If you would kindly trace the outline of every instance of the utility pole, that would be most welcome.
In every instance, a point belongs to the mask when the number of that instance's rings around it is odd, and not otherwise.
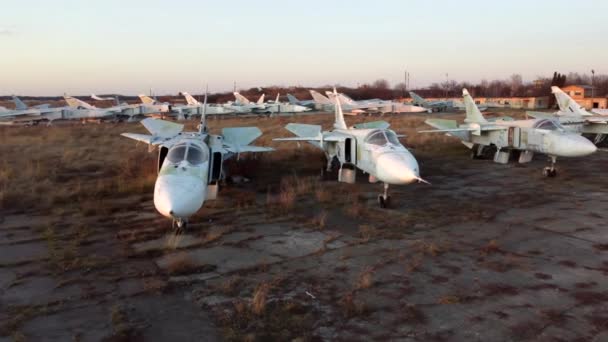
[[[591,71],[592,75],[591,83],[592,89],[592,106],[593,108],[593,104],[594,100],[593,100],[595,96],[594,95],[594,76],[595,72],[593,68]]]

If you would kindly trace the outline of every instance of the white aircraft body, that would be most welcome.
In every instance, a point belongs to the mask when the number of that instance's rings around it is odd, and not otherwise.
[[[378,196],[378,201],[381,207],[389,206],[388,188],[390,184],[407,184],[417,181],[423,181],[419,175],[419,167],[415,158],[400,142],[394,131],[390,130],[387,122],[381,121],[359,124],[349,128],[345,123],[340,101],[338,99],[335,110],[335,121],[333,130],[323,131],[320,125],[299,124],[291,123],[285,127],[298,137],[273,139],[279,141],[305,141],[323,150],[327,158],[327,169],[330,170],[336,160],[340,165],[338,181],[354,184],[357,168],[370,175],[368,180],[373,183],[380,181],[384,183],[384,192]]]
[[[204,111],[201,117],[201,123],[197,132],[183,132],[183,125],[172,122],[150,118],[145,119],[141,122],[151,135],[128,133],[122,133],[125,137],[147,143],[151,147],[158,147],[159,151],[158,162],[158,176],[155,184],[154,197],[154,204],[159,213],[173,220],[174,227],[181,229],[187,225],[188,219],[200,209],[206,200],[212,200],[217,197],[218,187],[218,182],[226,176],[222,167],[224,161],[233,156],[246,152],[261,152],[272,151],[272,148],[249,145],[262,134],[258,127],[244,127],[224,128],[221,135],[208,134]]]
[[[466,114],[465,123],[460,125],[455,120],[435,119],[429,119],[424,122],[438,129],[420,132],[441,132],[460,138],[463,144],[471,149],[473,159],[482,156],[485,149],[492,146],[496,148],[493,161],[500,163],[508,163],[512,150],[520,151],[519,162],[526,163],[531,161],[534,153],[540,153],[548,155],[551,160],[551,165],[544,168],[543,172],[544,176],[553,177],[558,173],[555,167],[556,157],[581,157],[594,153],[597,149],[593,143],[576,133],[569,132],[555,119],[508,120],[499,118],[493,121],[489,121],[484,118],[466,89],[463,89],[463,99],[466,106]]]
[[[170,112],[171,104],[169,103],[162,103],[155,99],[150,97],[143,94],[137,95],[140,99],[141,103],[139,106],[139,115],[148,115],[157,114],[161,115],[166,114]]]
[[[402,103],[377,99],[372,99],[356,101],[344,94],[337,93],[343,108],[349,108],[359,109],[368,112],[391,113],[417,113],[428,112],[427,108]],[[335,102],[331,93],[327,92],[328,98]]]
[[[287,95],[289,103],[293,105],[297,105],[307,107],[313,109],[314,109],[315,105],[315,101],[313,100],[301,100],[297,99],[294,95],[288,93]]]
[[[85,121],[93,120],[98,122],[102,120],[111,119],[115,119],[122,116],[127,116],[131,119],[134,115],[138,115],[137,110],[132,105],[122,104],[106,108],[98,108],[74,97],[65,95],[64,98],[71,110],[66,111],[64,119],[79,119]]]
[[[597,114],[590,113],[587,111],[568,95],[558,87],[552,86],[552,92],[556,98],[559,110],[553,114],[541,112],[527,112],[527,115],[537,118],[556,118],[568,131],[593,136],[595,144],[602,142],[608,134],[608,117]]]
[[[205,106],[191,95],[186,92],[181,92],[181,94],[186,100],[187,105],[173,105],[170,109],[174,112],[185,113],[187,117],[202,115],[203,111],[204,111],[206,115],[219,115],[230,114],[235,113],[235,110],[219,105],[206,104]]]
[[[428,101],[411,91],[409,93],[412,99],[412,104],[423,107],[430,111],[435,112],[442,111],[446,111],[453,107],[452,101]]]

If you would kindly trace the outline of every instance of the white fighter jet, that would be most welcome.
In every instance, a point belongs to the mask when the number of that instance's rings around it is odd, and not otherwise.
[[[528,111],[527,115],[536,118],[553,118],[557,120],[569,131],[582,134],[588,136],[593,139],[596,144],[601,143],[608,134],[608,117],[600,114],[591,113],[587,111],[568,95],[558,87],[552,86],[552,92],[556,98],[559,109],[560,110],[554,113],[536,112]]]
[[[409,93],[412,99],[412,104],[423,107],[432,112],[445,111],[450,110],[453,106],[452,101],[428,101],[423,98],[414,92],[410,91]]]
[[[428,112],[427,108],[402,103],[398,102],[375,99],[362,100],[356,101],[342,93],[338,93],[338,97],[340,100],[343,109],[349,109],[356,114],[360,111],[371,113],[417,113]],[[334,103],[335,101],[333,94],[329,92],[325,92]]]
[[[321,125],[298,124],[290,123],[285,128],[298,137],[273,139],[279,141],[305,141],[323,150],[327,158],[327,169],[330,170],[336,160],[340,166],[338,181],[354,184],[357,168],[370,175],[368,180],[374,184],[379,181],[384,183],[384,192],[378,196],[378,201],[381,207],[387,207],[390,203],[390,198],[388,190],[390,184],[401,185],[416,182],[426,182],[419,176],[419,167],[416,159],[400,142],[396,133],[388,128],[389,124],[384,121],[370,122],[347,127],[339,99],[335,107],[335,122],[332,131],[322,131]],[[338,93],[334,90],[334,96]]]
[[[534,153],[540,153],[548,155],[551,161],[551,165],[544,168],[543,175],[550,177],[555,177],[557,173],[555,163],[557,157],[581,157],[594,153],[597,149],[593,143],[576,133],[569,132],[556,120],[547,118],[543,119],[517,120],[497,118],[491,121],[485,119],[466,89],[463,89],[463,99],[466,106],[466,114],[465,123],[460,125],[455,120],[435,119],[427,119],[425,123],[438,129],[430,130],[420,132],[440,132],[460,138],[463,144],[471,149],[473,158],[483,156],[485,150],[495,148],[494,161],[503,164],[508,163],[512,151],[520,151],[519,162],[526,163],[531,161]]]
[[[193,96],[186,92],[179,93],[186,99],[186,105],[171,105],[171,112],[175,112],[179,113],[178,117],[182,116],[186,119],[196,116],[201,115],[204,110],[206,115],[219,115],[230,114],[235,113],[235,111],[227,107],[217,105],[207,104],[203,110],[203,104],[194,98]]]
[[[222,166],[224,161],[233,156],[246,152],[265,152],[275,150],[271,148],[249,145],[263,133],[256,127],[245,127],[223,128],[221,135],[213,135],[208,133],[204,112],[197,132],[183,132],[184,125],[172,122],[150,118],[145,119],[141,122],[151,135],[128,133],[123,133],[122,136],[146,143],[152,148],[158,146],[158,176],[155,184],[154,197],[154,204],[157,210],[164,216],[172,219],[174,228],[181,229],[186,227],[189,217],[196,213],[202,206],[205,200],[212,200],[217,197],[218,183],[226,176]],[[206,95],[204,105],[208,102]]]

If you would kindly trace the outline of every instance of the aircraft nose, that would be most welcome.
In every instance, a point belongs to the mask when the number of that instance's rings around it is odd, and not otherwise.
[[[387,153],[379,156],[376,162],[376,168],[377,178],[383,182],[390,184],[407,184],[420,180],[419,171],[419,167],[415,158],[408,152],[402,153]]]
[[[575,135],[569,135],[567,136],[560,136],[555,142],[554,147],[555,151],[555,155],[559,156],[570,157],[579,157],[586,156],[595,152],[596,152],[597,148],[592,142],[585,138],[581,136]]]
[[[155,185],[154,200],[155,207],[163,216],[171,218],[180,218],[185,219],[191,216],[195,213],[202,207],[205,197],[205,192],[206,188],[201,180],[194,177],[186,176],[164,175],[158,177]]]

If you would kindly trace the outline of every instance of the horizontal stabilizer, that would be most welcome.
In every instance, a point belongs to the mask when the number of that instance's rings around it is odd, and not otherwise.
[[[319,137],[322,129],[321,125],[300,124],[290,123],[284,127],[287,129],[287,130],[300,137]]]
[[[248,145],[262,135],[262,133],[259,128],[255,127],[231,127],[229,128],[223,128],[222,133],[225,143],[235,146],[243,146]]]
[[[140,134],[132,133],[122,133],[121,135],[128,138],[142,142],[149,144],[153,144],[154,142],[157,138],[151,135]]]
[[[374,121],[372,122],[371,122],[356,124],[353,127],[357,129],[386,129],[390,127],[389,123],[385,121]]]
[[[163,138],[170,138],[175,136],[182,132],[184,125],[163,120],[148,118],[141,121],[141,122],[147,130],[155,136]]]

